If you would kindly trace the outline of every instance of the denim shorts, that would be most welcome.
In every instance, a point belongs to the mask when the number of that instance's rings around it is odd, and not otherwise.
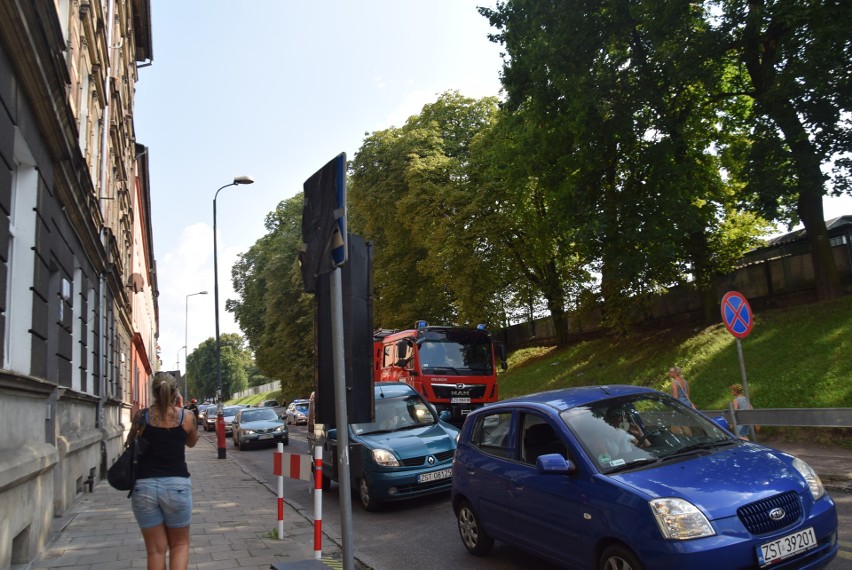
[[[136,480],[132,496],[132,509],[140,528],[144,529],[163,524],[168,528],[182,528],[190,525],[192,513],[192,487],[190,479],[185,477],[157,477]]]

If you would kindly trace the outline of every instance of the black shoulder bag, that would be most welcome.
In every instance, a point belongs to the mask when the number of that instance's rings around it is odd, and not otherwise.
[[[122,453],[108,470],[107,475],[107,479],[110,485],[117,490],[128,491],[128,498],[132,495],[133,489],[136,479],[136,469],[139,457],[143,455],[149,446],[149,442],[142,437],[145,428],[144,413],[144,409],[137,417],[137,430],[135,436],[126,446]]]

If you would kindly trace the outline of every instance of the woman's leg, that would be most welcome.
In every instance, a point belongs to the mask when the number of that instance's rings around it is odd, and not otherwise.
[[[169,548],[169,544],[166,527],[162,524],[141,530],[145,544],[147,556],[147,570],[166,570],[166,554]]]
[[[178,528],[166,528],[169,553],[169,564],[170,570],[186,570],[188,566],[188,560],[190,540],[190,526]]]

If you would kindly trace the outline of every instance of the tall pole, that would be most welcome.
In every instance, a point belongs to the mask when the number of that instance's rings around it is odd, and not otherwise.
[[[185,343],[184,347],[186,351],[185,354],[185,361],[187,365],[188,363],[188,301],[189,297],[209,294],[206,290],[195,293],[186,295],[185,312]],[[186,371],[186,398],[191,399],[189,384],[188,366],[185,365]]]
[[[226,459],[224,418],[223,413],[221,361],[219,318],[218,273],[217,230],[217,203],[218,193],[223,189],[231,186],[245,184],[252,184],[253,180],[247,176],[235,177],[232,183],[224,185],[217,190],[214,196],[213,205],[214,260],[214,287],[215,321],[216,360],[217,368],[217,417],[216,424],[218,459]]]

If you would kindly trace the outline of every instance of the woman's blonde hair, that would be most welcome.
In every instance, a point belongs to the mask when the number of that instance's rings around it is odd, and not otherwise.
[[[172,375],[165,372],[156,372],[152,385],[153,405],[159,410],[161,417],[165,418],[169,408],[175,404],[177,397],[176,379]]]

